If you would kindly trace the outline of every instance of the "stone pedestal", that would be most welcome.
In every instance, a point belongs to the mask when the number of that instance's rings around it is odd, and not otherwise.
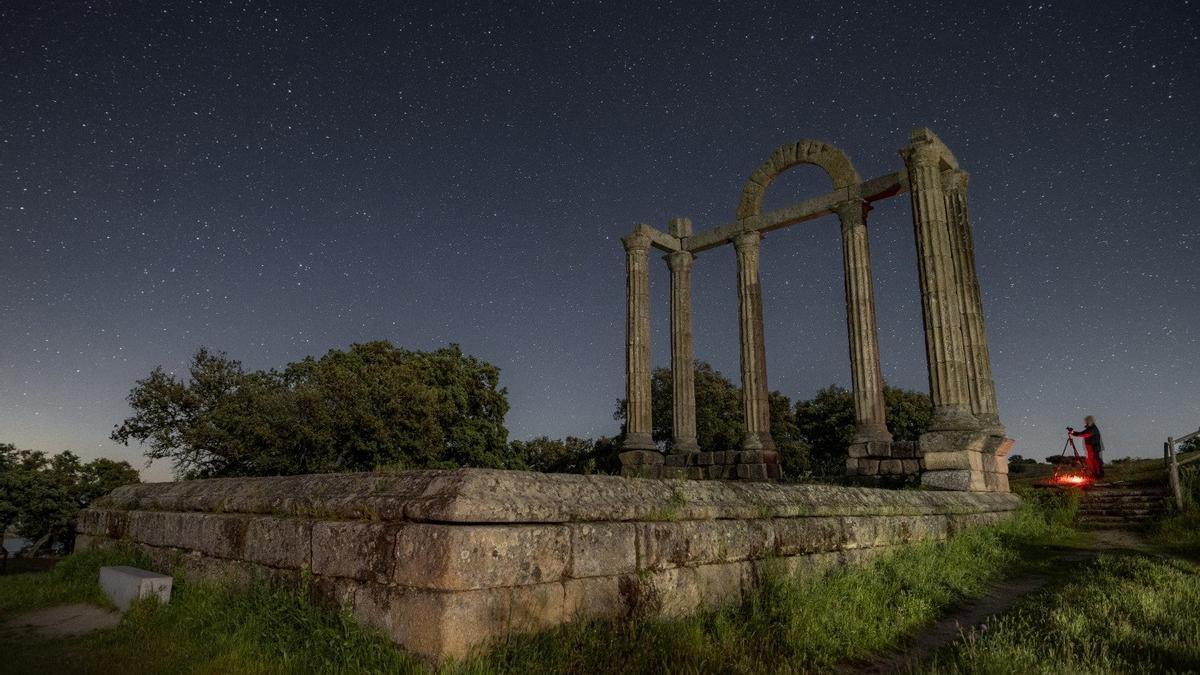
[[[1009,491],[1007,454],[1015,441],[1011,439],[981,431],[932,431],[922,435],[920,444],[923,455],[924,471],[921,476],[921,486],[930,489],[1005,492]]]

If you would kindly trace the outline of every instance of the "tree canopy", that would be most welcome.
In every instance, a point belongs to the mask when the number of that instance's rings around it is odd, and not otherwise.
[[[132,439],[147,445],[146,456],[171,460],[177,476],[189,478],[240,475],[272,475],[399,468],[507,467],[510,462],[504,418],[508,410],[507,391],[499,386],[499,368],[462,352],[457,345],[428,352],[400,349],[385,341],[373,341],[289,364],[281,370],[249,371],[223,353],[198,350],[184,380],[159,368],[135,385],[128,398],[134,413],[114,429],[111,438],[127,445]]]
[[[35,554],[44,547],[60,544],[69,549],[74,542],[75,520],[78,511],[118,486],[139,481],[138,472],[126,462],[100,458],[84,464],[73,452],[62,452],[51,456],[42,451],[19,450],[11,444],[0,443],[0,533],[12,527],[21,536],[32,542],[31,553]]]

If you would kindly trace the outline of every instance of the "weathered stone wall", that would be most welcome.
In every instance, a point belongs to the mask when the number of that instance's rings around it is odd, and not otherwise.
[[[1011,494],[905,491],[762,483],[674,481],[481,470],[458,470],[206,480],[124,486],[80,514],[78,547],[87,548],[125,539],[145,551],[160,571],[178,569],[209,576],[294,581],[307,570],[318,594],[415,652],[435,659],[460,656],[475,646],[510,633],[542,630],[579,618],[621,618],[640,613],[679,615],[737,600],[757,585],[769,564],[793,574],[859,562],[904,542],[944,538],[963,528],[1005,518],[1020,502]]]

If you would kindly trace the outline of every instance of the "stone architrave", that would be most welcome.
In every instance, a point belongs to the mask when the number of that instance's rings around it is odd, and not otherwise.
[[[967,197],[969,177],[965,170],[951,169],[943,172],[942,177],[957,275],[960,306],[963,322],[964,347],[968,378],[968,391],[972,412],[988,430],[998,435],[1005,433],[999,419],[982,306],[981,293],[976,270],[972,227],[970,223]]]
[[[650,346],[649,285],[648,254],[651,239],[638,228],[633,233],[622,239],[627,255],[627,340],[626,435],[623,447],[631,451],[655,451],[655,446],[652,435]]]
[[[743,413],[746,431],[741,444],[743,450],[774,451],[774,443],[770,433],[769,407],[766,371],[759,258],[761,235],[757,232],[745,232],[733,238],[737,259],[737,269],[741,358],[741,377],[743,392]]]
[[[675,251],[666,256],[671,275],[671,337],[673,424],[672,453],[698,452],[696,421],[694,375],[694,361],[691,302],[691,273],[694,255],[686,251]]]
[[[876,322],[866,214],[869,206],[859,198],[840,204],[837,208],[842,234],[845,291],[854,407],[856,419],[856,431],[852,443],[861,447],[851,450],[850,457],[879,455],[888,456],[892,437],[886,426],[886,415]]]
[[[967,374],[954,257],[950,239],[945,197],[942,189],[940,142],[916,132],[912,144],[902,151],[908,172],[918,257],[918,268],[933,415],[930,428],[935,431],[975,430],[980,425],[971,412],[967,383]]]

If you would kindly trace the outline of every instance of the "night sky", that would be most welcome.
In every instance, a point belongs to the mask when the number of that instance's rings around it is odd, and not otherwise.
[[[1094,413],[1112,457],[1160,454],[1163,439],[1200,427],[1200,6],[1196,2],[1114,3],[755,3],[698,3],[198,3],[17,2],[0,4],[0,440],[22,447],[128,459],[141,467],[140,449],[115,446],[107,435],[126,414],[129,387],[157,365],[180,371],[200,345],[225,351],[251,368],[266,368],[374,338],[421,350],[453,343],[499,366],[509,392],[511,437],[614,434],[613,403],[624,392],[624,256],[619,240],[638,221],[664,229],[670,216],[690,216],[699,230],[731,221],[746,177],[781,143],[811,136],[844,149],[865,179],[903,168],[897,152],[917,125],[933,128],[971,174],[971,210],[1001,416],[1022,455],[1044,457],[1062,449],[1062,428]],[[761,250],[769,384],[796,399],[849,379],[838,224],[832,215],[768,235]],[[878,203],[869,220],[884,374],[890,384],[927,390],[910,202],[905,195]],[[698,255],[694,276],[696,355],[738,380],[734,253],[727,246]],[[768,210],[830,191],[828,179],[816,167],[797,167],[774,182],[764,204]],[[669,365],[667,268],[656,259],[652,279],[655,365]],[[145,476],[163,479],[169,467],[155,464]]]

